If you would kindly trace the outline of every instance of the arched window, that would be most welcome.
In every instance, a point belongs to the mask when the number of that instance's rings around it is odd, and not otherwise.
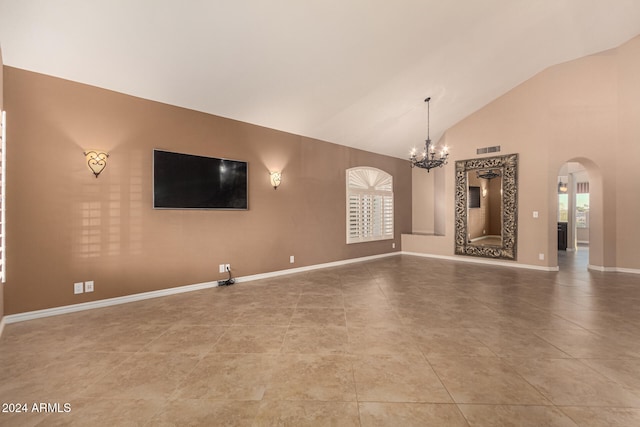
[[[370,167],[348,168],[346,177],[347,211],[347,244],[378,240],[393,239],[394,235],[394,218],[393,177],[384,171]]]

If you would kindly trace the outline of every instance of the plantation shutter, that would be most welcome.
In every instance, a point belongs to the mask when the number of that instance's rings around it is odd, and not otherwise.
[[[355,243],[375,240],[392,239],[394,234],[393,189],[391,175],[378,169],[366,167],[347,169],[347,243]]]
[[[589,193],[589,182],[578,182],[577,185],[577,189],[576,193],[580,194],[584,194]]]

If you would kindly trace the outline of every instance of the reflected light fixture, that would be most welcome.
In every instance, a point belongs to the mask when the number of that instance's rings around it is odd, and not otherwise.
[[[107,159],[110,156],[105,152],[90,150],[92,151],[83,152],[86,158],[87,164],[89,168],[95,176],[97,178],[104,169],[106,167]]]
[[[275,172],[270,172],[270,182],[274,189],[278,189],[276,188],[280,185],[282,178],[282,173],[278,172],[273,171]]]
[[[480,178],[490,180],[501,176],[500,170],[494,170],[488,169],[490,170],[481,170],[477,171],[477,177]]]
[[[433,146],[429,135],[430,113],[429,109],[430,97],[426,97],[425,101],[427,105],[428,112],[427,117],[427,138],[425,144],[425,149],[420,158],[418,156],[415,149],[410,154],[411,167],[417,167],[425,169],[429,172],[431,168],[441,167],[447,164],[448,155],[448,150],[446,145],[440,153],[440,157],[436,159],[435,147]]]

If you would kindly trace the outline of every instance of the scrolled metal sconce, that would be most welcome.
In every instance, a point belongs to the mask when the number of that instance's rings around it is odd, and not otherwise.
[[[109,155],[105,152],[102,152],[93,150],[91,151],[84,152],[87,162],[89,168],[95,176],[97,178],[106,166]]]

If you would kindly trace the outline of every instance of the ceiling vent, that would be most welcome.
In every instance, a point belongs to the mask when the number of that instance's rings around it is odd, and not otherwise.
[[[477,150],[477,154],[483,154],[499,152],[500,150],[500,146],[491,146],[493,147],[489,147],[479,148]]]

